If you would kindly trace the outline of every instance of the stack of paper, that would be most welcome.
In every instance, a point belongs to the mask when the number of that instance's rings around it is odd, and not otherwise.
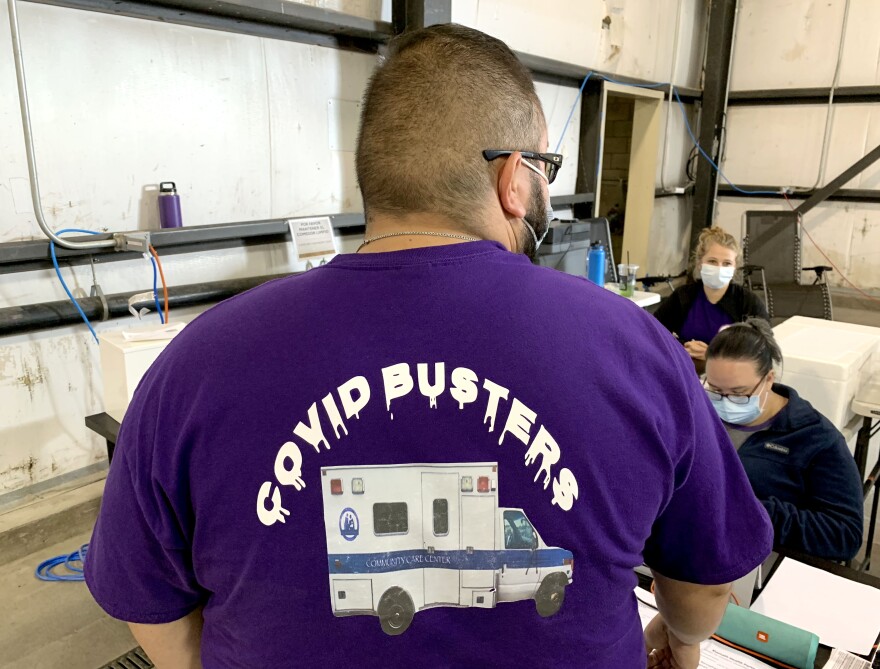
[[[828,661],[822,669],[871,669],[869,662],[855,655],[835,649],[832,653]]]

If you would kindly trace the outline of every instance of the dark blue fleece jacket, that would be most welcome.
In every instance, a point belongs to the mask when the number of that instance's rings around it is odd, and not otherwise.
[[[789,399],[787,404],[766,429],[752,435],[743,443],[738,452],[755,493],[768,512],[774,528],[776,545],[800,550],[814,556],[834,560],[847,560],[853,558],[860,548],[863,534],[863,505],[862,487],[857,467],[842,435],[830,422],[792,389],[780,384],[774,384],[773,391]]]

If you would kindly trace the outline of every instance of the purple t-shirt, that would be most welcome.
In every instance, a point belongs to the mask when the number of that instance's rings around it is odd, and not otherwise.
[[[169,346],[142,380],[122,426],[85,569],[88,586],[99,604],[114,617],[140,623],[168,623],[204,605],[202,651],[204,667],[353,666],[642,668],[646,665],[632,569],[644,561],[670,578],[708,584],[732,581],[758,565],[771,549],[772,529],[682,347],[653,318],[628,301],[576,277],[534,265],[492,242],[476,242],[388,253],[342,256],[303,275],[274,281],[216,306],[191,323]]]
[[[712,304],[706,296],[705,291],[701,289],[687,314],[678,337],[682,343],[693,340],[709,344],[723,326],[733,324],[733,319],[717,304]]]

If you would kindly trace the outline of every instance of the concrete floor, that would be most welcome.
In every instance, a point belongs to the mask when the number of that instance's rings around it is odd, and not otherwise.
[[[75,550],[89,540],[91,532],[87,531],[64,541],[41,549],[3,566],[0,573],[0,667],[7,669],[97,669],[135,647],[136,643],[126,624],[109,618],[94,602],[83,582],[44,582],[35,578],[34,571],[37,565],[45,559]]]
[[[833,314],[836,321],[865,325],[873,327],[880,327],[880,305],[869,308],[861,308],[841,307],[834,305],[834,310]]]

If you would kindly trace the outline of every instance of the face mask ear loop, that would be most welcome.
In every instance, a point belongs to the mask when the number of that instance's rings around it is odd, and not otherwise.
[[[535,231],[531,224],[524,218],[521,218],[522,221],[529,232],[533,238],[536,248],[541,244],[538,239]],[[543,236],[542,239],[543,241]]]
[[[762,414],[766,406],[769,401],[769,395],[772,390],[772,386],[768,389],[766,388],[767,384],[766,376],[764,383],[762,387],[762,395],[765,389],[768,390],[764,401],[758,406]]]

